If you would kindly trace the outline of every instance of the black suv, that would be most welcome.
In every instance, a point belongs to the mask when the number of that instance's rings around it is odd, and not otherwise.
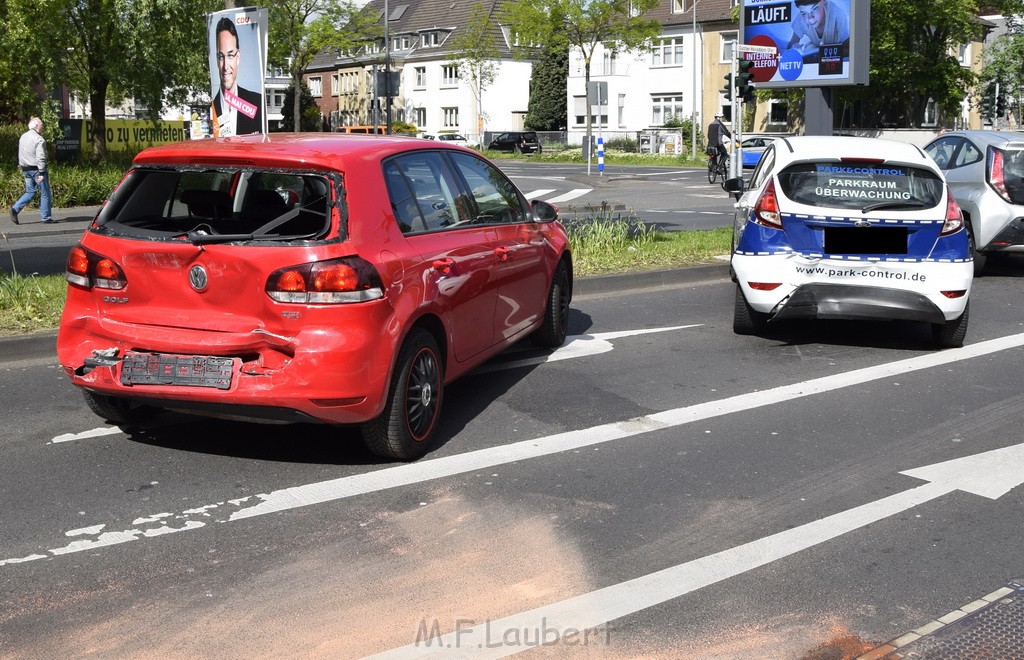
[[[542,153],[542,148],[535,131],[514,131],[512,132],[505,132],[500,134],[488,144],[488,149],[505,152],[520,153]]]

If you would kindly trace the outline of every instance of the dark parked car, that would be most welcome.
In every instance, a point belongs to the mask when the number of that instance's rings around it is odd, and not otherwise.
[[[512,132],[505,132],[500,134],[488,144],[488,149],[505,152],[520,153],[542,153],[542,148],[535,131],[514,131]]]
[[[480,154],[457,145],[391,136],[329,135],[305,133],[190,141],[144,150],[69,255],[67,301],[56,344],[61,365],[96,414],[112,424],[129,427],[147,424],[162,410],[266,422],[306,422],[360,426],[367,447],[377,455],[409,460],[426,453],[437,427],[446,385],[510,345],[528,337],[539,346],[556,347],[564,342],[572,293],[572,264],[567,236],[551,203],[529,202],[506,176]]]

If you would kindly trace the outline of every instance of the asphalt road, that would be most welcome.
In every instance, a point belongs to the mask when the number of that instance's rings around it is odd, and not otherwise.
[[[51,337],[0,344],[0,448],[0,657],[358,657],[392,650],[390,657],[498,657],[548,642],[529,657],[673,658],[850,657],[899,637],[1021,577],[1022,446],[1022,262],[976,281],[966,348],[935,352],[926,329],[910,323],[806,323],[785,325],[766,337],[738,337],[731,332],[732,287],[722,267],[583,282],[573,305],[570,343],[555,354],[517,346],[447,389],[439,446],[423,460],[409,465],[381,463],[361,449],[351,431],[299,426],[262,426],[168,415],[162,428],[128,435],[98,423],[47,352]]]

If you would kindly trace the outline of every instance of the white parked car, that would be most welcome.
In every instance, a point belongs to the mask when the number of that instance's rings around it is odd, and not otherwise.
[[[464,136],[460,134],[450,133],[443,133],[433,136],[433,139],[439,141],[443,141],[454,144],[458,144],[463,146],[474,147],[479,146],[478,144],[470,141]]]
[[[971,242],[976,276],[982,276],[987,260],[1008,254],[1024,252],[1024,131],[963,130],[945,133],[923,148],[936,161],[961,208]]]
[[[968,303],[973,271],[968,239],[961,213],[937,165],[922,149],[906,143],[872,138],[808,136],[780,138],[768,144],[746,187],[741,178],[728,180],[725,189],[738,195],[731,269],[736,284],[733,330],[739,334],[757,334],[770,321],[793,318],[912,320],[931,323],[934,340],[941,348],[962,346],[969,318]]]

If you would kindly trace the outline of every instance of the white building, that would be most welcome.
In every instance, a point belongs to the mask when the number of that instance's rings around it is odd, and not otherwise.
[[[383,89],[375,89],[376,72],[384,70],[385,60],[390,61],[392,71],[400,71],[400,80],[392,95],[391,120],[414,124],[422,133],[456,132],[478,142],[484,131],[521,130],[528,107],[531,63],[512,58],[509,33],[499,25],[496,16],[502,0],[390,0],[388,30],[389,48],[385,50],[383,42],[365,47],[350,57],[332,51],[321,53],[307,70],[305,79],[329,127],[382,124],[385,120],[386,97]],[[491,34],[498,59],[494,61],[493,81],[479,93],[452,59],[458,37],[464,32],[477,4],[494,18]],[[364,10],[376,13],[380,27],[384,27],[384,0],[371,0]],[[374,99],[382,99],[379,112],[373,104]]]

